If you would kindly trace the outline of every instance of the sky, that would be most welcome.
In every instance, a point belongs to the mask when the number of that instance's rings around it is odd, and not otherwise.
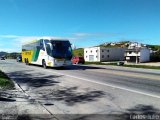
[[[160,45],[160,0],[0,0],[0,51],[15,52],[20,52],[23,42],[41,38],[45,36],[48,37],[69,39],[71,43],[77,47],[85,47],[94,46],[106,42],[115,42],[127,40],[132,41],[138,42],[146,44],[155,44]]]

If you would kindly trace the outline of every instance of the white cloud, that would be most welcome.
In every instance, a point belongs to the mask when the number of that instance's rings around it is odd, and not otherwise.
[[[0,45],[0,51],[14,52],[16,51],[20,52],[21,50],[22,43],[23,44],[26,42],[37,39],[43,39],[41,38],[48,39],[69,39],[71,41],[77,40],[75,39],[77,38],[67,37],[51,36],[25,36],[9,35],[0,35],[0,39],[1,39],[3,40]],[[9,48],[4,47],[6,46],[6,42],[3,42],[5,39],[10,40],[10,43],[9,43],[11,47]]]
[[[118,33],[112,33],[98,32],[88,33],[82,32],[78,32],[80,33],[73,33],[68,36],[69,37],[52,36],[27,36],[11,35],[13,34],[9,35],[0,35],[0,40],[2,40],[1,44],[0,49],[1,50],[12,52],[18,51],[19,53],[21,50],[22,43],[23,44],[31,40],[39,39],[44,38],[62,39],[66,39],[70,40],[71,43],[77,45],[75,46],[82,45],[80,46],[85,46],[90,43],[94,41],[95,43],[93,44],[98,44],[98,42],[103,42],[104,41],[105,43],[104,39],[111,37],[115,37],[123,35],[124,34]],[[10,45],[6,47],[6,42],[7,41],[9,41],[9,43],[7,43],[8,44]],[[97,41],[98,39],[99,41]],[[83,40],[83,44],[82,42]],[[97,42],[95,42],[96,40]]]
[[[11,35],[0,35],[0,38],[17,38],[21,36]]]
[[[78,37],[110,37],[122,35],[122,33],[109,33],[101,32],[89,33],[85,33],[81,32],[79,33],[73,33],[73,36]]]
[[[21,52],[19,51],[15,51],[17,50],[10,48],[12,49],[8,48],[0,48],[0,53],[2,51],[6,52],[10,52],[8,53],[13,52]]]
[[[86,37],[94,35],[95,34],[87,33],[73,33],[74,36],[79,37]]]

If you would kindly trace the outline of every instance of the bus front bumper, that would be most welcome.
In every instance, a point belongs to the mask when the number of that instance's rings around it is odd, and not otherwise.
[[[52,61],[48,62],[48,66],[53,67],[59,67],[72,65],[72,62],[70,61],[63,60],[63,61],[58,60],[60,61],[56,60],[54,62],[50,62]]]

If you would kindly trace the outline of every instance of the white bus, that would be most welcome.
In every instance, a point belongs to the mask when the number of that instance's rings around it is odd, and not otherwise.
[[[42,65],[44,68],[51,67],[60,67],[67,66],[72,64],[71,60],[72,56],[72,50],[71,45],[69,41],[70,40],[66,40],[46,39],[41,39],[39,40],[34,40],[30,42],[26,43],[22,45],[22,62],[26,63],[27,65],[30,64]]]

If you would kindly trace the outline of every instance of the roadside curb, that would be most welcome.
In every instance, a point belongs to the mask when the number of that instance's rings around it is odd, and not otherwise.
[[[26,95],[28,99],[30,96],[22,89],[18,83],[17,83],[12,79],[10,80],[12,80],[14,84],[16,89],[19,91],[24,93],[25,95],[25,97]]]
[[[54,116],[55,115],[51,113],[43,104],[32,97],[25,92],[18,83],[17,83],[12,79],[10,80],[12,80],[14,84],[16,89],[19,91],[24,93],[24,94],[27,98],[29,100],[33,102],[36,102],[41,106],[51,115],[55,117],[53,118],[56,120],[60,120],[55,116]]]

